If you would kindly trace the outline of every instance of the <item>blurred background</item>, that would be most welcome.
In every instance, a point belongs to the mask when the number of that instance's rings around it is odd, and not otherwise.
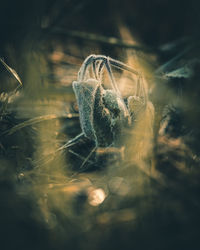
[[[199,249],[200,199],[199,200],[200,134],[199,125],[200,105],[199,96],[200,92],[199,73],[200,38],[199,33],[200,20],[199,16],[200,4],[198,0],[150,0],[103,0],[99,1],[85,0],[8,0],[1,1],[0,16],[0,57],[7,66],[1,62],[0,67],[0,237],[0,249],[59,249],[91,250],[112,249],[182,249]],[[91,54],[102,54],[122,61],[141,73],[146,80],[150,106],[141,114],[141,118],[128,137],[124,136],[126,142],[123,147],[109,152],[100,148],[84,168],[80,169],[81,164],[93,146],[91,141],[82,141],[77,145],[68,150],[63,145],[81,132],[77,103],[71,85],[77,78],[78,71],[84,59]],[[129,76],[120,71],[113,71],[124,97],[129,96],[128,82]],[[23,85],[20,87],[16,71]]]

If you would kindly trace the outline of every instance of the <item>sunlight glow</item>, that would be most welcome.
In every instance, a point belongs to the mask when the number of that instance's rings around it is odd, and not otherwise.
[[[105,193],[103,189],[99,188],[100,189],[96,189],[90,192],[89,195],[89,204],[93,206],[98,206],[104,201],[106,197]]]

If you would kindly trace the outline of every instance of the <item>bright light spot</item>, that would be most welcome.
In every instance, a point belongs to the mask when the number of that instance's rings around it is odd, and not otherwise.
[[[96,189],[92,191],[89,194],[89,204],[93,206],[97,206],[101,204],[105,199],[106,197],[105,193],[103,189]]]

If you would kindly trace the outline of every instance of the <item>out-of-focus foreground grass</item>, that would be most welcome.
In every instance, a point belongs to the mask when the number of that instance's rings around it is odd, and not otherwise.
[[[2,64],[0,68],[0,105],[0,239],[0,249],[147,249],[198,249],[199,243],[199,164],[199,85],[199,38],[197,33],[199,22],[197,10],[199,6],[197,1],[142,1],[88,1],[21,1],[6,1],[1,8],[0,25],[2,32],[0,40],[0,57],[20,75],[23,86],[17,89],[18,83]],[[136,70],[142,73],[146,80],[151,103],[140,116],[137,123],[125,138],[125,147],[123,155],[116,153],[101,156],[99,150],[100,159],[90,171],[80,171],[80,148],[77,153],[60,148],[69,140],[81,132],[76,101],[71,85],[72,81],[77,80],[77,73],[84,59],[91,54],[100,54],[107,55],[127,63]],[[125,97],[131,95],[131,84],[130,75],[119,71],[114,71],[120,89]],[[190,68],[194,73],[188,77],[180,76],[164,79],[160,77],[181,68]],[[154,73],[160,68],[159,78]]]

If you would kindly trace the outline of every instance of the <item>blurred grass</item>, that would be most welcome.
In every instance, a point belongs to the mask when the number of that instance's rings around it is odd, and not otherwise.
[[[154,77],[154,70],[179,53],[179,46],[174,41],[190,36],[189,42],[197,44],[192,50],[175,63],[175,68],[199,56],[199,40],[197,32],[199,21],[196,11],[199,6],[198,1],[162,1],[123,1],[96,1],[30,1],[29,5],[25,1],[5,2],[2,7],[1,23],[2,33],[0,54],[11,67],[16,70],[22,80],[23,88],[9,97],[2,95],[0,121],[0,195],[1,249],[8,249],[164,249],[198,249],[199,245],[199,137],[199,76],[199,69],[197,64],[193,78],[187,79],[160,80]],[[115,160],[114,156],[99,161],[93,172],[81,172],[75,171],[80,161],[72,161],[67,153],[59,150],[61,146],[80,132],[77,106],[70,82],[74,80],[82,62],[89,54],[104,54],[126,62],[146,76],[155,110],[155,119],[153,124],[153,111],[149,112],[151,108],[141,115],[138,124],[128,137],[124,160]],[[181,134],[179,128],[176,137],[171,131],[178,126],[176,120],[173,125],[171,113],[167,113],[170,121],[161,123],[164,108],[172,106],[180,108],[183,115],[181,126],[187,126],[189,133]],[[1,84],[0,91],[9,93],[16,88],[17,82],[2,66],[0,73]],[[126,88],[129,75],[116,73],[121,89]],[[164,42],[176,49],[162,50]],[[114,37],[117,46],[104,40]],[[120,31],[121,20],[124,21],[125,32]],[[90,39],[90,33],[95,34],[95,39]],[[125,46],[129,40],[132,46]],[[187,43],[180,46],[188,47]]]

